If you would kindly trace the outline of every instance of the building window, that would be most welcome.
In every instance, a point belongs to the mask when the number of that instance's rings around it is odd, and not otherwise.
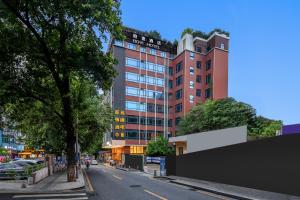
[[[200,53],[202,52],[202,50],[200,46],[196,46],[196,51]]]
[[[176,92],[176,100],[183,98],[182,97],[182,89],[178,90]]]
[[[196,92],[196,96],[201,97],[201,89],[197,89]]]
[[[168,127],[172,127],[173,123],[172,125],[172,119],[169,119],[168,122]]]
[[[181,117],[176,117],[175,120],[175,125],[178,126],[181,120]]]
[[[193,60],[195,56],[195,53],[194,52],[190,52],[190,59]]]
[[[124,47],[124,42],[123,41],[115,40],[114,44],[117,46]]]
[[[194,103],[194,96],[192,95],[190,95],[189,98],[190,103]]]
[[[196,81],[197,83],[201,83],[201,76],[199,75],[196,76]]]
[[[190,88],[193,89],[194,87],[194,81],[190,81]]]
[[[178,86],[182,84],[182,75],[176,78],[176,86]]]
[[[139,67],[139,60],[127,57],[126,58],[126,65],[132,67]]]
[[[175,108],[175,112],[177,113],[182,111],[182,103],[180,103],[176,105]]]
[[[182,62],[179,62],[176,66],[176,73],[180,72],[182,68]]]
[[[131,49],[136,50],[136,45],[132,43],[128,43],[128,48]]]
[[[126,116],[126,124],[139,124],[139,120],[138,116]]]
[[[146,48],[144,47],[140,47],[140,51],[142,52],[146,52]]]
[[[209,75],[206,75],[206,84],[212,83],[211,82],[211,74],[207,74]]]
[[[173,88],[173,81],[171,80],[170,79],[168,83],[170,84],[168,84],[169,88],[169,89]]]
[[[194,75],[194,67],[190,67],[190,75]]]
[[[173,67],[169,67],[169,75],[172,76],[173,74]]]
[[[139,97],[139,93],[140,93],[138,88],[130,87],[126,87],[126,95],[132,96],[136,96]]]
[[[199,69],[201,69],[201,61],[197,61],[196,63],[196,67]]]
[[[170,54],[170,59],[172,59],[176,56],[174,54]]]
[[[162,65],[157,64],[157,72],[164,73],[165,67]]]
[[[126,72],[126,80],[129,81],[135,82],[139,82],[139,75],[134,73]]]
[[[160,56],[165,58],[166,56],[166,52],[161,51],[160,55],[162,55]]]
[[[211,96],[211,89],[209,88],[208,87],[205,91],[205,98],[210,98]]]
[[[150,54],[155,55],[156,55],[156,50],[154,49],[150,49]]]
[[[225,48],[224,43],[221,43],[220,48],[223,49]]]
[[[146,110],[146,105],[145,103],[141,103],[132,101],[126,101],[126,109],[129,110],[140,111],[145,112]]]
[[[206,70],[209,70],[211,67],[211,60],[208,60],[206,63]]]

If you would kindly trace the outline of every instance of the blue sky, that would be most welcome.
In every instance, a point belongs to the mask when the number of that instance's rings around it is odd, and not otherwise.
[[[122,0],[121,4],[122,18],[124,25],[146,31],[155,29],[161,33],[162,37],[171,40],[178,39],[183,29],[187,27],[203,31],[208,32],[214,28],[218,27],[230,32],[229,77],[229,96],[233,97],[238,100],[251,104],[256,109],[258,114],[270,118],[283,120],[284,124],[300,123],[300,5],[300,1],[294,0],[277,1],[257,0],[220,0],[216,1],[200,0]]]

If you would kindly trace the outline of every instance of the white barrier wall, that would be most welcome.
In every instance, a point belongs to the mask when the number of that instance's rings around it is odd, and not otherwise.
[[[187,151],[188,153],[206,150],[209,149],[221,147],[235,144],[242,143],[247,141],[247,126],[242,126],[240,127],[230,128],[218,130],[204,132],[186,135],[187,139]]]
[[[33,183],[35,184],[42,180],[48,176],[48,167],[46,167],[37,171],[32,174],[33,179]]]

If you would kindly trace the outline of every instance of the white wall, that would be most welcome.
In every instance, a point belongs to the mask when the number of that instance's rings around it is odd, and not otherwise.
[[[189,153],[199,151],[226,146],[234,144],[242,143],[247,141],[247,126],[243,126],[239,127],[223,129],[205,132],[198,133],[187,135],[187,152]]]
[[[179,54],[186,49],[187,50],[194,51],[193,38],[193,36],[192,35],[187,33],[187,34],[184,35],[179,41],[178,47],[177,50],[177,55]],[[184,40],[185,42],[185,47],[184,44]]]

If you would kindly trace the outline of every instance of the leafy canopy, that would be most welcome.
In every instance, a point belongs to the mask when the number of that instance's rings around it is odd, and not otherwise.
[[[179,125],[179,130],[178,135],[188,134],[193,133],[233,127],[247,125],[249,134],[264,136],[270,136],[275,135],[277,129],[278,131],[282,125],[281,121],[275,121],[260,117],[256,117],[256,112],[254,108],[250,105],[242,102],[239,102],[232,98],[225,98],[218,100],[207,100],[204,104],[200,104],[191,109],[191,111],[181,121]]]
[[[116,73],[112,66],[117,62],[110,53],[104,53],[102,44],[107,41],[108,34],[119,40],[123,39],[119,5],[119,1],[111,0],[85,0],[81,1],[49,0],[42,1],[36,0],[2,0],[0,4],[1,9],[0,16],[0,91],[1,98],[0,107],[12,104],[16,104],[20,107],[32,105],[38,112],[33,111],[31,115],[37,115],[42,123],[38,122],[40,128],[47,129],[59,124],[58,129],[63,128],[65,132],[57,131],[56,138],[61,137],[65,139],[68,162],[68,181],[75,181],[75,153],[74,149],[75,139],[74,93],[72,91],[72,77],[77,76],[82,80],[86,80],[105,90],[110,89],[114,77]]]
[[[149,156],[164,156],[169,155],[174,153],[174,151],[173,147],[169,146],[168,141],[166,138],[162,137],[158,137],[156,141],[152,141],[148,143],[146,154]]]

